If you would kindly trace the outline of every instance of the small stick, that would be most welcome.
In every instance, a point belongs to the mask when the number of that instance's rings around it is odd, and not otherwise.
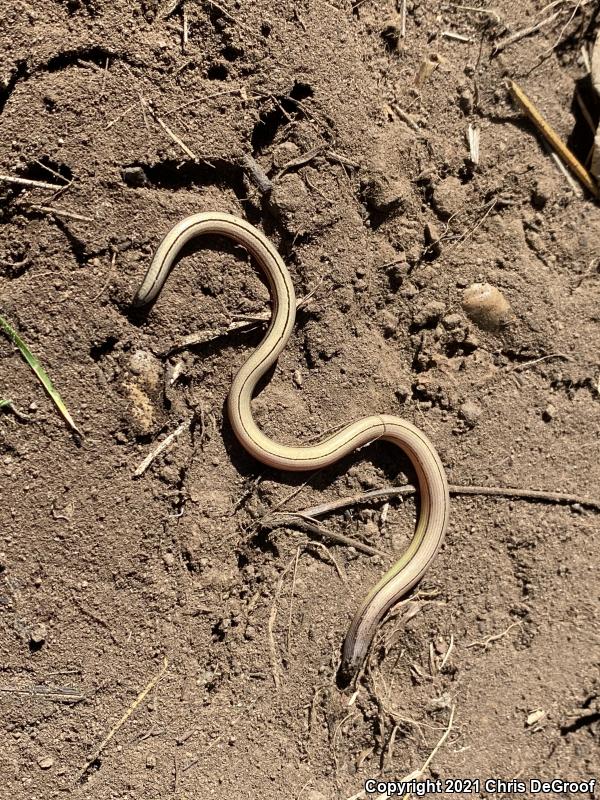
[[[183,0],[182,5],[182,52],[185,54],[187,50],[189,35],[188,17],[187,8],[187,3]]]
[[[451,9],[459,10],[468,11],[480,14],[487,16],[492,19],[497,23],[500,22],[500,16],[494,11],[490,9],[478,8],[470,6],[450,4]]]
[[[564,33],[567,28],[571,22],[574,18],[582,3],[582,0],[578,0],[572,11],[571,15],[567,21],[563,26],[555,43],[547,52],[550,53],[557,48],[561,41]]]
[[[326,538],[343,545],[356,548],[356,550],[372,556],[388,557],[386,553],[376,549],[354,538],[325,529],[318,525],[316,521],[312,520],[303,513],[295,513],[291,514],[279,514],[272,517],[263,517],[258,524],[261,530],[270,531],[280,527],[292,527],[302,531],[314,534],[322,538]]]
[[[342,155],[341,155],[330,149],[325,152],[325,157],[340,165],[349,167],[350,168],[357,169],[361,166],[357,162],[353,161]]]
[[[277,690],[279,690],[281,685],[281,669],[273,631],[277,615],[277,604],[283,588],[284,579],[294,562],[295,556],[286,566],[279,577],[271,610],[269,616],[267,629],[268,633],[269,646],[274,683]]]
[[[316,156],[322,153],[325,149],[325,145],[319,145],[314,147],[305,153],[287,162],[282,168],[279,174],[282,175],[289,170],[309,163]]]
[[[138,100],[130,105],[121,113],[111,121],[107,124],[106,129],[109,129],[115,124],[123,118],[141,102]]]
[[[557,11],[549,17],[529,27],[521,29],[514,34],[502,41],[497,43],[493,50],[493,55],[497,55],[507,47],[528,36],[536,32],[546,25],[552,22],[559,17],[561,12]]]
[[[23,694],[39,697],[51,701],[71,703],[77,703],[85,699],[85,695],[78,691],[69,687],[49,687],[42,685],[38,685],[31,687],[14,687],[0,687],[0,692],[6,693]]]
[[[456,249],[463,243],[480,227],[491,213],[498,202],[498,196],[496,196],[489,204],[485,212],[482,216],[472,228],[462,233],[454,243],[452,247],[452,250]]]
[[[596,126],[593,121],[590,113],[579,91],[576,88],[575,94],[575,98],[577,102],[579,108],[593,136],[595,136],[596,130]]]
[[[165,354],[167,356],[171,355],[175,352],[205,343],[226,335],[240,329],[250,328],[258,324],[263,324],[269,321],[272,315],[270,311],[266,311],[257,313],[250,318],[246,315],[242,321],[231,322],[228,326],[214,329],[209,329],[186,336],[180,341],[169,347]],[[296,310],[298,310],[306,305],[319,288],[323,281],[322,278],[305,296],[296,300]]]
[[[577,504],[600,512],[600,500],[588,499],[581,496],[534,490],[524,490],[506,487],[490,487],[474,485],[470,486],[460,485],[449,485],[449,491],[451,495],[466,495],[470,496],[479,495],[521,499],[561,504]],[[299,513],[308,517],[316,517],[357,504],[377,499],[387,499],[391,497],[407,496],[417,493],[415,487],[409,484],[401,487],[374,490],[309,508]]]
[[[393,105],[393,110],[400,118],[404,122],[412,129],[420,135],[424,135],[424,132],[419,126],[412,116],[406,112],[395,103]]]
[[[105,66],[103,76],[100,93],[100,97],[103,97],[105,93],[105,89],[108,75],[109,62],[109,58],[107,55],[105,61]]]
[[[439,667],[439,672],[441,673],[443,669],[449,658],[454,646],[454,637],[451,633],[450,642],[448,648]]]
[[[296,496],[318,475],[324,470],[320,469],[310,474],[308,478],[281,500],[271,507],[270,512],[272,513],[285,505]]]
[[[341,581],[347,586],[348,583],[346,575],[342,567],[338,563],[334,556],[329,550],[327,546],[322,543],[318,542],[311,542],[306,545],[306,549],[314,547],[324,551],[327,557],[331,562],[336,570]]]
[[[86,763],[79,776],[80,782],[89,769],[98,758],[117,732],[143,701],[148,694],[158,683],[167,670],[169,663],[168,658],[164,656],[162,665],[159,671],[144,688],[118,721],[111,729],[109,733],[96,749]]]
[[[20,421],[25,422],[31,422],[35,420],[32,416],[25,414],[18,409],[10,399],[0,399],[0,410],[5,408],[12,412],[16,418]]]
[[[21,203],[19,206],[35,211],[80,221],[92,223],[97,221],[93,218],[86,216],[64,209],[55,207]]]
[[[92,302],[96,302],[101,296],[109,285],[111,279],[113,274],[116,261],[116,251],[114,251],[111,260],[105,281],[103,285],[97,295],[92,298]]]
[[[249,154],[244,154],[241,160],[242,166],[248,174],[252,181],[263,195],[267,195],[271,192],[273,184],[256,160]]]
[[[445,741],[452,730],[456,706],[453,705],[450,712],[450,716],[448,724],[444,732],[438,742],[420,770],[416,770],[400,779],[398,783],[406,783],[412,781],[419,781],[422,777],[433,759]],[[346,799],[349,800],[361,800],[366,797],[366,792],[364,789]],[[387,793],[380,793],[374,800],[388,800],[389,796]],[[403,800],[407,800],[411,794],[408,793],[403,796]]]
[[[507,629],[500,633],[492,635],[487,637],[483,640],[479,641],[475,641],[465,645],[466,648],[469,648],[477,646],[483,647],[485,649],[493,642],[498,641],[509,633],[511,629],[522,624],[523,623],[519,620],[509,625]]]
[[[132,475],[136,478],[142,476],[148,468],[152,462],[174,442],[182,432],[190,427],[192,420],[192,416],[179,425],[177,429],[170,434],[162,441],[158,445],[151,453],[149,453],[136,469]]]
[[[598,197],[598,186],[588,171],[571,152],[559,136],[545,119],[520,87],[514,81],[508,80],[508,86],[510,93],[537,129],[545,138],[553,149],[594,197]]]
[[[447,727],[436,745],[428,757],[419,771],[420,775],[424,775],[431,762],[447,738],[453,726],[456,705],[453,705],[450,712],[450,716]],[[406,794],[405,798],[409,796]],[[409,779],[409,777],[403,780]]]
[[[289,657],[290,653],[291,633],[293,609],[294,596],[298,565],[301,549],[298,545],[296,551],[296,555],[294,563],[294,568],[293,572],[289,606],[288,623],[286,649]]]
[[[580,184],[574,179],[557,154],[553,151],[548,143],[544,139],[543,141],[544,147],[558,170],[565,179],[569,186],[578,197],[583,197],[584,193]]]
[[[531,367],[541,362],[554,358],[560,358],[570,362],[575,360],[571,357],[563,353],[555,352],[538,358],[531,361],[525,362],[514,366],[507,371],[512,372],[521,371]]]
[[[49,189],[54,191],[58,191],[64,189],[64,186],[49,183],[41,181],[34,180],[5,175],[0,175],[0,182],[42,189]]]
[[[59,179],[65,182],[65,186],[60,189],[66,189],[73,181],[68,179],[57,171],[53,169],[47,165],[37,159],[34,159],[34,163],[38,164],[42,168]]]
[[[407,5],[406,0],[401,0],[400,7],[400,16],[401,20],[400,23],[400,34],[401,38],[405,38],[406,34],[406,15]]]
[[[591,71],[591,65],[590,56],[588,51],[585,45],[581,45],[581,51],[582,59],[587,73],[589,74]]]
[[[464,35],[460,34],[450,31],[443,31],[441,35],[446,38],[466,43],[473,43],[473,39]]]
[[[186,154],[189,158],[196,162],[200,161],[196,155],[173,131],[158,115],[154,115],[155,120],[163,129],[167,134]]]

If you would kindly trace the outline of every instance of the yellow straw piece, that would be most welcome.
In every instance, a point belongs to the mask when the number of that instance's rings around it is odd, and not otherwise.
[[[508,87],[512,96],[528,117],[545,138],[551,147],[590,193],[595,197],[599,197],[599,190],[598,185],[591,175],[573,154],[559,136],[541,114],[519,85],[508,79]]]

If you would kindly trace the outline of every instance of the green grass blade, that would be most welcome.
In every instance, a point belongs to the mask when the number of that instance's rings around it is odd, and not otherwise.
[[[71,429],[81,436],[81,434],[58,392],[55,388],[50,378],[37,358],[29,349],[19,335],[1,315],[0,317],[0,327],[7,335],[19,350],[44,387],[46,391]],[[1,401],[2,405],[6,405],[9,401]]]

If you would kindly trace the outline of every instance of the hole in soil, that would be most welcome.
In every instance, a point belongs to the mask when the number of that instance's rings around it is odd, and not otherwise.
[[[0,274],[11,279],[17,278],[24,274],[28,270],[31,265],[32,261],[27,251],[19,248],[15,248],[8,253],[6,258],[0,258]]]
[[[244,55],[244,51],[242,49],[229,45],[228,44],[221,52],[222,55],[227,61],[232,62]]]
[[[212,635],[214,636],[216,641],[224,641],[226,633],[222,626],[222,621],[219,621],[212,626],[211,631]]]
[[[65,4],[67,8],[68,13],[72,15],[81,10],[85,9],[90,16],[96,16],[98,12],[96,8],[94,3],[89,0],[68,0]]]
[[[155,164],[148,164],[141,162],[134,162],[124,165],[123,170],[141,169],[145,180],[144,185],[150,185],[160,189],[176,190],[198,185],[209,185],[226,186],[232,189],[238,198],[246,198],[243,169],[237,164],[224,159],[214,158],[209,161],[198,163],[168,159]]]
[[[81,47],[70,50],[66,50],[59,53],[48,60],[43,68],[49,72],[58,71],[73,65],[76,65],[79,60],[83,60],[91,62],[104,69],[107,57],[113,59],[116,57],[126,62],[128,58],[123,58],[102,47],[96,46],[90,46],[88,47]]]
[[[574,732],[584,727],[587,727],[592,725],[600,720],[600,712],[595,712],[590,714],[579,717],[572,723],[566,726],[562,726],[560,730],[561,736],[565,736],[569,733]]]
[[[56,177],[51,173],[58,173],[66,182],[71,181],[73,177],[73,173],[71,169],[68,165],[55,161],[44,155],[36,161],[32,161],[28,163],[24,170],[24,177],[31,179],[52,183],[57,183]]]
[[[18,81],[27,77],[29,73],[27,67],[26,62],[20,61],[16,64],[16,68],[12,73],[4,86],[0,86],[0,113],[2,113],[7,102]]]
[[[229,72],[227,66],[223,64],[213,64],[208,68],[207,73],[207,78],[210,80],[225,80],[228,76]]]
[[[567,146],[584,166],[589,170],[591,158],[591,152],[594,140],[594,133],[600,119],[600,106],[591,82],[591,75],[586,75],[577,81],[571,106],[571,110],[576,120],[575,125],[567,141]],[[594,127],[594,131],[590,126],[590,120]],[[588,121],[588,114],[591,119]]]
[[[254,152],[259,152],[272,143],[280,127],[289,121],[289,117],[295,114],[300,118],[304,118],[304,113],[296,101],[302,101],[315,95],[311,86],[302,82],[296,82],[289,94],[276,97],[277,103],[276,107],[261,113],[259,121],[255,126],[252,135],[252,145]]]
[[[98,344],[91,346],[89,352],[90,356],[94,362],[97,362],[114,350],[118,340],[116,336],[109,336],[103,341]]]

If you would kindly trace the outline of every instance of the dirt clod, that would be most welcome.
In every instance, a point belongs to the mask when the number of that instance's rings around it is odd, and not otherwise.
[[[435,186],[432,198],[434,209],[443,220],[447,220],[454,214],[465,206],[467,193],[466,188],[456,176],[449,176]]]

